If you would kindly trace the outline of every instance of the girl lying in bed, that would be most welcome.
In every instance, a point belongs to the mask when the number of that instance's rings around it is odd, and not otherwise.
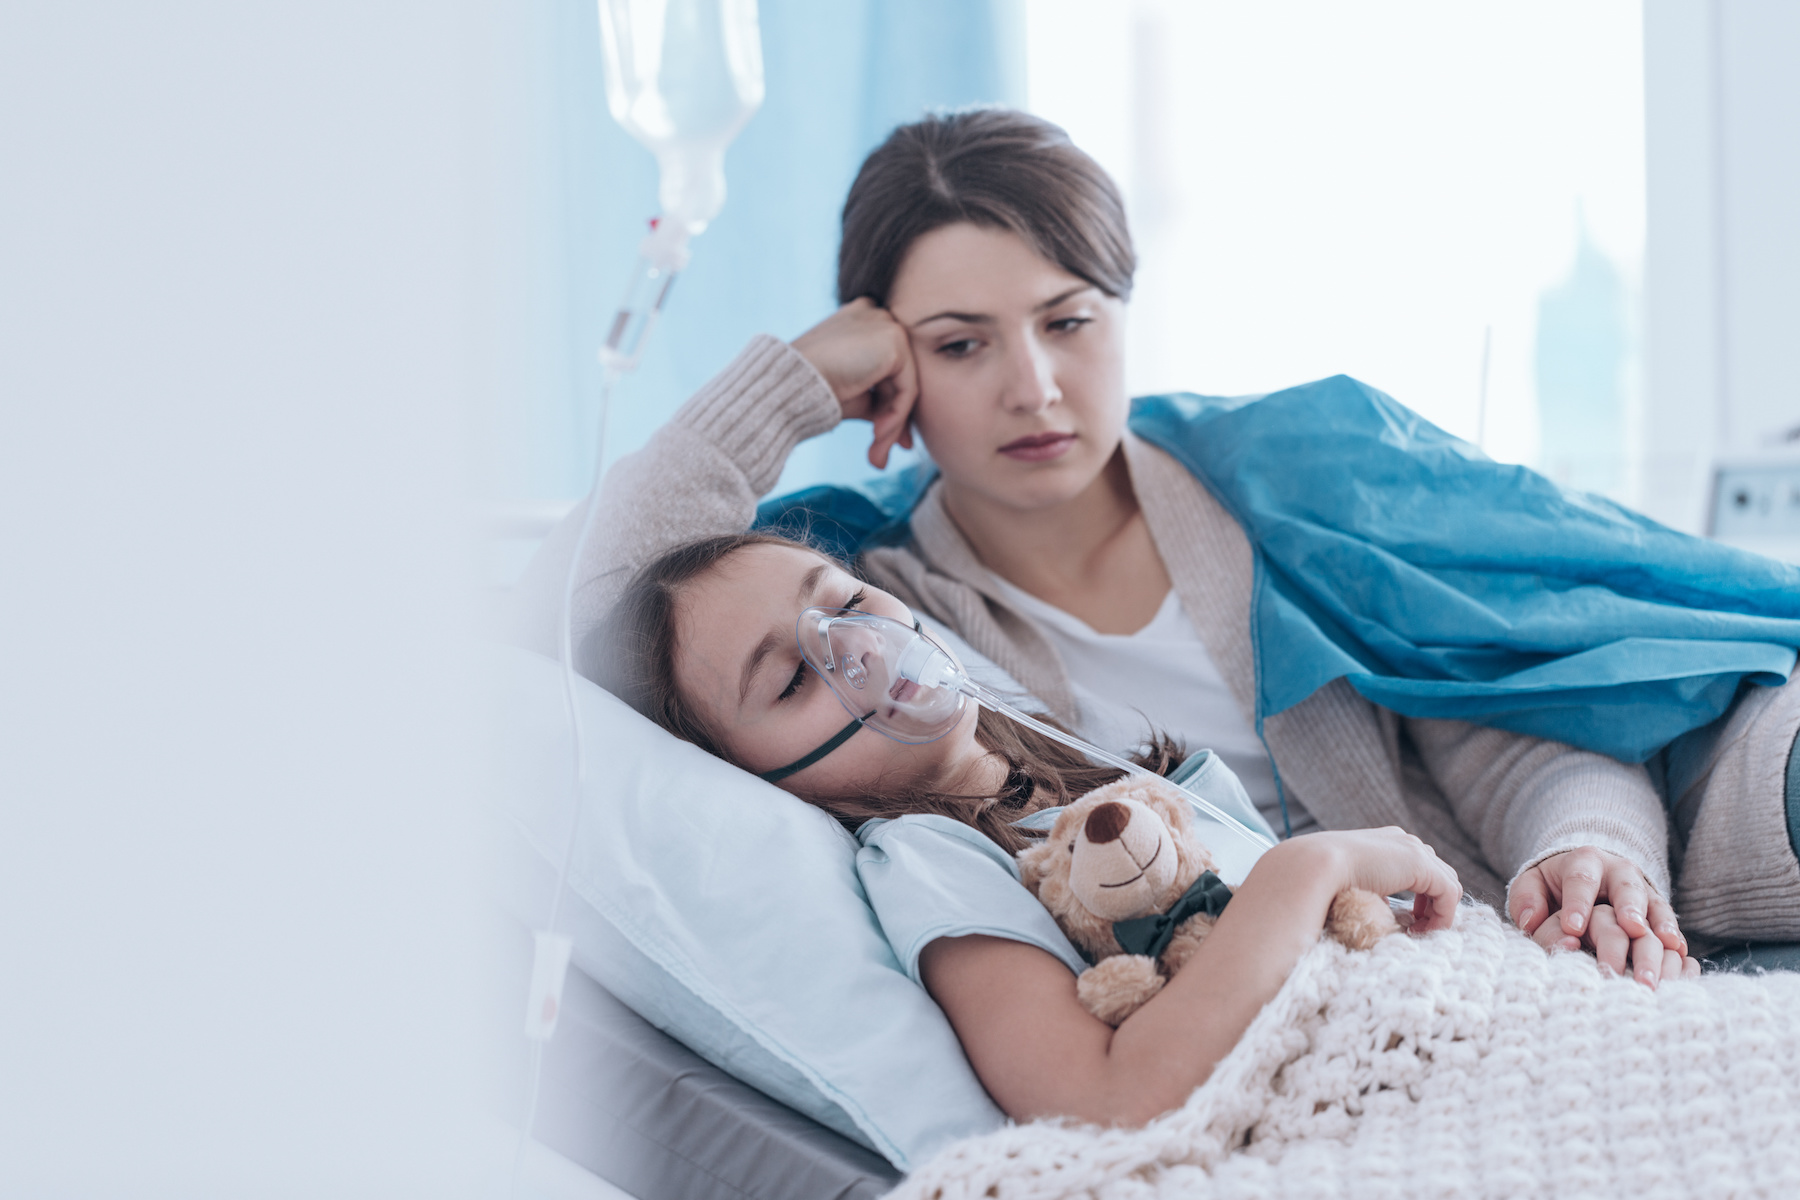
[[[586,672],[661,726],[825,809],[886,853],[863,873],[865,887],[891,941],[946,1013],[986,1090],[1016,1120],[1057,1114],[1105,1124],[1135,1125],[1180,1104],[1231,1048],[1318,937],[1333,897],[1345,887],[1415,894],[1414,933],[1447,927],[1462,892],[1456,876],[1419,838],[1398,829],[1323,832],[1282,842],[1259,858],[1199,951],[1165,988],[1115,1030],[1088,1012],[1077,999],[1074,962],[1001,852],[1023,849],[1034,837],[1013,823],[1043,808],[1065,804],[1118,777],[1003,716],[969,707],[953,731],[926,744],[904,744],[862,727],[843,740],[845,709],[802,658],[794,633],[798,613],[811,606],[861,609],[913,623],[907,606],[807,546],[760,533],[707,538],[665,554],[636,577],[586,650]],[[1180,761],[1176,748],[1163,739],[1143,762],[1166,771]],[[901,930],[948,931],[920,945]],[[984,839],[994,850],[970,853],[970,842]]]
[[[1348,1191],[1349,1180],[1372,1180],[1370,1194],[1515,1196],[1567,1181],[1593,1196],[1792,1194],[1790,1152],[1800,1101],[1800,995],[1793,976],[1717,976],[1700,984],[1694,959],[1666,963],[1660,990],[1613,978],[1579,953],[1548,960],[1484,909],[1457,910],[1462,890],[1454,872],[1420,839],[1399,829],[1324,831],[1280,842],[1257,858],[1205,939],[1167,985],[1113,1028],[1077,999],[1079,959],[1020,880],[1010,855],[1034,843],[1020,820],[1117,778],[1008,718],[971,708],[937,741],[905,744],[857,721],[803,656],[795,630],[802,609],[855,609],[913,624],[908,607],[803,544],[755,533],[714,536],[674,549],[637,574],[585,649],[583,670],[661,726],[829,811],[858,834],[857,874],[899,960],[941,1006],[985,1089],[1019,1125],[954,1144],[913,1172],[897,1194],[916,1198],[1026,1196],[1243,1196]],[[1332,900],[1345,887],[1415,894],[1412,935],[1456,928],[1412,945],[1349,952],[1319,938]],[[1138,761],[1167,774],[1180,750],[1162,739]],[[1027,1121],[1063,1116],[1113,1131]],[[1168,1120],[1138,1132],[1118,1132],[1174,1110]]]

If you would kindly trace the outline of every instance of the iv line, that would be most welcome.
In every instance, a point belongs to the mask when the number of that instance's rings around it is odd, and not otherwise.
[[[670,294],[674,280],[687,260],[688,229],[680,222],[654,220],[598,356],[602,365],[594,455],[594,479],[564,580],[558,632],[565,717],[574,743],[571,816],[546,925],[535,932],[532,977],[527,997],[526,1034],[530,1047],[527,1106],[515,1154],[509,1194],[516,1197],[538,1109],[544,1044],[552,1037],[559,1018],[573,939],[556,932],[580,830],[587,774],[587,758],[577,698],[573,604],[586,551],[600,510],[612,392],[620,377],[636,367],[644,344]]]
[[[510,1194],[516,1196],[539,1105],[543,1049],[558,1024],[572,940],[557,930],[580,830],[587,775],[587,757],[577,696],[573,605],[587,548],[600,510],[612,392],[622,374],[636,367],[644,343],[668,298],[685,253],[686,231],[654,222],[599,354],[602,365],[594,455],[594,481],[585,501],[582,522],[565,574],[558,634],[565,717],[574,743],[571,815],[546,925],[535,933],[532,979],[527,998],[526,1033],[530,1046],[527,1106],[514,1159]]]
[[[509,1195],[516,1197],[539,1105],[543,1052],[560,1016],[561,995],[568,962],[569,938],[556,932],[580,828],[587,770],[587,758],[576,694],[573,630],[573,601],[583,558],[599,512],[612,391],[622,371],[635,364],[635,354],[622,365],[618,357],[603,350],[595,451],[596,472],[565,578],[559,624],[564,710],[573,741],[573,766],[571,815],[547,923],[535,939],[532,987],[528,996],[527,1035],[530,1045],[526,1109],[514,1157]],[[614,351],[624,329],[624,309],[614,323],[607,350]],[[639,327],[633,349],[641,345],[643,334],[655,318],[654,307]],[[545,954],[559,961],[546,973]]]

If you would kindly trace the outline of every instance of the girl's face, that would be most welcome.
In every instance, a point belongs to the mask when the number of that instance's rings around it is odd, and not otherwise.
[[[961,222],[922,235],[905,255],[890,296],[889,310],[909,332],[920,390],[912,421],[950,488],[1007,508],[1029,512],[1069,501],[1093,483],[1119,446],[1128,406],[1124,383],[1124,304],[1038,255],[1017,234]]]
[[[830,560],[803,548],[751,544],[683,587],[675,607],[675,683],[683,698],[696,709],[737,763],[756,774],[780,768],[805,756],[842,730],[851,718],[827,685],[802,661],[796,639],[796,619],[806,607],[857,608],[912,623],[910,611],[892,595],[860,582]],[[876,783],[931,786],[948,792],[980,785],[969,772],[987,754],[974,739],[977,709],[970,703],[955,729],[936,741],[920,745],[902,744],[866,727],[816,763],[782,781],[779,786],[808,797],[829,799],[867,793]]]

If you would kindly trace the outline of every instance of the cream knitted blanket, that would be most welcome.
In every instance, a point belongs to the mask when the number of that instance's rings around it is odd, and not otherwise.
[[[1455,928],[1419,939],[1396,936],[1361,954],[1322,940],[1209,1079],[1181,1108],[1139,1130],[1108,1130],[1047,1122],[1015,1126],[953,1145],[905,1179],[894,1200],[1050,1200],[1067,1196],[1127,1200],[1173,1197],[1615,1197],[1650,1200],[1698,1197],[1800,1197],[1800,975],[1719,975],[1649,990],[1627,979],[1604,978],[1586,954],[1547,955],[1483,907],[1464,907]]]

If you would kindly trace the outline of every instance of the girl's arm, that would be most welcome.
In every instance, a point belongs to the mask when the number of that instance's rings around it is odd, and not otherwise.
[[[830,430],[845,418],[865,418],[875,423],[875,447],[882,464],[893,443],[911,444],[906,423],[916,391],[910,350],[903,331],[886,312],[864,301],[844,307],[790,345],[761,335],[679,409],[641,449],[618,460],[608,472],[600,492],[601,511],[580,565],[573,620],[576,643],[602,616],[634,573],[664,552],[702,537],[743,531],[751,525],[759,499],[774,487],[791,452],[802,441]],[[580,505],[547,537],[515,590],[519,600],[514,640],[555,656],[562,592],[584,514]]]
[[[1330,901],[1345,886],[1417,893],[1415,933],[1448,926],[1462,891],[1453,872],[1416,838],[1395,829],[1315,834],[1277,845],[1258,862],[1198,950],[1167,986],[1115,1030],[1086,1011],[1077,1000],[1075,977],[1046,951],[1018,942],[983,935],[941,939],[927,946],[919,963],[927,989],[946,1013],[983,1085],[1003,1110],[1016,1120],[1061,1115],[1099,1124],[1136,1126],[1181,1104],[1233,1047],[1263,1005],[1273,998],[1301,956],[1319,937]]]

